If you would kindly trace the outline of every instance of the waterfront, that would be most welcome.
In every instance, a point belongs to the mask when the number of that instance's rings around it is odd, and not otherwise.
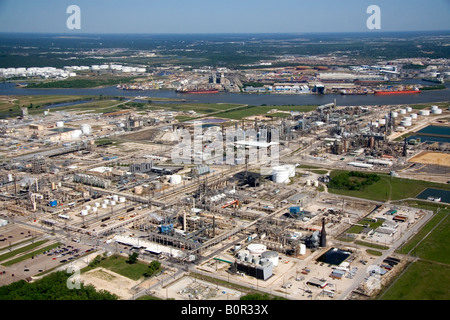
[[[311,94],[254,94],[221,92],[217,94],[201,94],[189,95],[177,93],[173,90],[155,90],[133,91],[120,90],[113,86],[99,88],[85,89],[40,89],[18,88],[12,83],[0,83],[0,95],[10,95],[14,96],[25,95],[84,95],[138,97],[161,98],[181,100],[185,98],[185,102],[179,101],[175,101],[172,103],[187,103],[191,102],[202,103],[225,103],[255,105],[321,105],[334,102],[336,100],[337,105],[344,106],[371,105],[392,105],[413,104],[430,103],[444,101],[450,101],[449,83],[445,84],[447,88],[443,90],[435,90],[420,92],[422,94],[377,96],[371,95],[358,95],[348,96],[337,94],[327,94],[323,95]]]

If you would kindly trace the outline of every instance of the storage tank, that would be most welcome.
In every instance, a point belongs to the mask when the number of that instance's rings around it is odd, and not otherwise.
[[[428,110],[420,110],[419,113],[421,116],[426,116],[430,115],[430,111]]]
[[[90,205],[86,205],[85,208],[87,211],[91,210],[91,206]]]
[[[435,114],[442,114],[442,109],[438,109],[440,108],[432,110],[432,113]]]
[[[411,121],[404,120],[403,119],[400,123],[401,126],[406,127],[410,127],[412,125]]]
[[[94,206],[98,208],[99,206],[100,208],[100,203],[99,202],[95,202]]]
[[[378,121],[381,126],[386,125],[386,119],[379,119]]]
[[[400,109],[400,114],[406,114],[406,112],[407,114],[406,109]]]
[[[272,180],[277,183],[282,183],[289,182],[289,177],[291,177],[295,176],[295,166],[287,165],[283,166],[277,166],[272,168]]]
[[[263,259],[267,259],[271,262],[275,268],[278,264],[279,260],[279,256],[277,252],[273,251],[266,251],[261,254],[261,260]]]
[[[306,252],[306,245],[304,244],[300,244],[300,255],[304,255]]]
[[[120,197],[119,200],[120,203],[124,203],[126,200],[126,198],[124,197]]]
[[[88,211],[86,210],[81,210],[81,216],[85,216],[88,215]]]
[[[412,120],[418,119],[417,118],[417,114],[415,113],[411,113],[411,115],[410,115]]]
[[[314,181],[314,186],[317,187],[319,186],[319,181],[315,180],[317,181]]]
[[[169,182],[171,184],[177,184],[181,183],[181,175],[172,175],[171,177],[170,175]]]
[[[434,106],[431,106],[431,109],[432,111],[437,109],[440,108],[436,105],[432,105]]]
[[[107,207],[107,203],[102,203],[101,207],[104,209],[108,208]]]
[[[57,121],[56,124],[57,127],[60,128],[64,127],[64,122],[62,121]]]
[[[82,134],[87,135],[89,135],[91,132],[91,126],[88,124],[82,124],[81,127]]]
[[[410,107],[406,107],[406,110],[409,114],[412,110],[412,108]]]
[[[249,251],[250,255],[256,256],[260,256],[263,252],[267,250],[267,248],[265,245],[261,244],[249,244],[247,248]]]
[[[308,179],[306,183],[307,186],[311,186],[311,180]]]
[[[398,116],[398,112],[393,111],[392,113],[391,111],[391,117],[393,118],[397,118]]]
[[[80,130],[75,130],[71,132],[71,138],[74,139],[79,139],[82,133],[82,131]]]
[[[118,195],[113,195],[113,198],[112,199],[116,202],[117,202],[119,198]]]
[[[95,213],[99,210],[98,209],[97,207],[93,207],[92,210],[93,213]]]
[[[111,206],[115,206],[116,205],[116,201],[113,200],[110,202]]]

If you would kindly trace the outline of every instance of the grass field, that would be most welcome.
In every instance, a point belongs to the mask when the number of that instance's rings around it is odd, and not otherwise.
[[[408,254],[419,258],[418,260],[410,264],[404,273],[388,288],[384,292],[381,296],[382,300],[450,300],[450,289],[448,285],[450,282],[450,214],[450,208],[447,208],[442,205],[434,205],[433,207],[436,213],[433,217],[407,244],[396,251],[403,254]],[[418,207],[425,208],[425,205],[419,204]]]
[[[148,264],[142,262],[138,262],[134,264],[130,264],[126,262],[127,258],[118,255],[114,255],[102,260],[99,264],[98,264],[93,267],[87,267],[82,270],[84,272],[91,270],[94,268],[101,267],[112,271],[129,278],[133,280],[140,280],[149,269]]]
[[[425,181],[391,177],[387,175],[380,174],[381,179],[377,182],[365,187],[361,190],[342,190],[329,188],[328,191],[331,193],[379,201],[386,201],[406,199],[415,197],[426,188],[434,188],[450,190],[450,185],[436,183]],[[333,170],[330,175],[331,178],[342,172],[341,170]]]
[[[308,112],[316,109],[318,106],[248,106],[248,107],[237,110],[232,111],[228,111],[214,115],[221,118],[227,118],[231,119],[240,120],[246,117],[254,116],[259,115],[267,115],[267,112],[273,109],[284,111]],[[275,115],[279,115],[279,113],[275,113]]]

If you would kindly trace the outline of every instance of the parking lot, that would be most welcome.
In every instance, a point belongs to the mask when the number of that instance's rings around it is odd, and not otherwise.
[[[0,265],[0,286],[9,284],[19,280],[26,280],[61,266],[68,265],[69,263],[78,259],[84,259],[83,256],[95,250],[91,247],[74,242],[68,242],[52,249],[45,251],[40,254],[33,255],[31,258],[15,263],[9,266]],[[49,241],[41,246],[30,251],[30,252],[34,252],[40,249],[57,243],[53,241]]]

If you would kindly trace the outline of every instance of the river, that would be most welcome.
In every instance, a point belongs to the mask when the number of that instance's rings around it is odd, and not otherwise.
[[[88,89],[43,89],[21,88],[17,87],[12,83],[5,82],[0,84],[0,95],[11,95],[15,96],[22,95],[93,95],[134,97],[143,96],[154,98],[184,99],[188,102],[207,103],[222,103],[243,104],[259,106],[263,104],[268,105],[322,105],[336,101],[338,106],[396,105],[429,103],[445,101],[450,101],[450,83],[446,83],[446,89],[440,90],[423,91],[419,94],[403,95],[389,95],[385,96],[365,95],[345,96],[337,94],[327,94],[323,95],[309,94],[257,94],[221,92],[216,94],[183,94],[177,93],[173,90],[126,91],[118,89],[114,86]]]

